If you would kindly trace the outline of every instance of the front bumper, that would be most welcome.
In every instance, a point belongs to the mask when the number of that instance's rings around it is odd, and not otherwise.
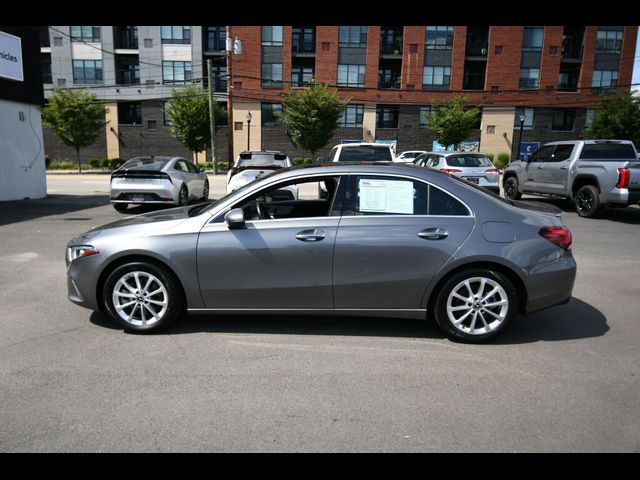
[[[97,296],[97,286],[99,275],[104,258],[99,252],[98,254],[76,259],[70,262],[67,261],[67,298],[74,304],[93,310],[100,310],[101,308]]]

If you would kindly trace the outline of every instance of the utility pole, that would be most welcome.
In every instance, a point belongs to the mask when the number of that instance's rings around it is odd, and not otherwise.
[[[233,152],[233,145],[234,143],[233,138],[234,132],[233,113],[232,96],[233,86],[232,63],[233,41],[231,35],[231,30],[230,26],[226,26],[226,54],[227,76],[227,105],[228,127],[228,168],[231,169],[234,163]]]
[[[210,122],[211,144],[211,153],[214,170],[214,174],[218,174],[218,170],[216,154],[216,124],[213,92],[213,83],[214,81],[212,73],[212,59],[207,59],[208,79],[208,94],[209,108]]]

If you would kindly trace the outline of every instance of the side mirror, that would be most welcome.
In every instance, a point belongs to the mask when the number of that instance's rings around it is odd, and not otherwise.
[[[525,162],[523,163],[528,163],[530,159],[530,156],[528,155],[523,155],[520,159],[520,161]]]
[[[205,171],[205,168],[203,167],[199,167],[199,171],[202,173],[206,172]]]
[[[325,163],[327,161],[326,158],[327,157],[318,157],[316,161],[316,163]]]
[[[236,208],[231,210],[226,214],[224,218],[227,225],[229,229],[241,229],[245,227],[245,218],[243,209],[239,208]]]

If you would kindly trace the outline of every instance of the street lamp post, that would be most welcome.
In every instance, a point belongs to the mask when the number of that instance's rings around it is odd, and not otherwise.
[[[250,125],[252,117],[252,115],[250,111],[248,111],[246,116],[247,124],[247,151],[250,151]]]
[[[517,152],[517,159],[520,160],[520,151],[522,139],[523,127],[526,117],[524,113],[522,113],[519,118],[520,124],[519,134],[519,138]]]

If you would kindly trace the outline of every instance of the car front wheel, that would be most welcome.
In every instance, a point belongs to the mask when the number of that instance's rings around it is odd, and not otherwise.
[[[511,323],[517,311],[517,293],[511,281],[504,275],[498,271],[472,269],[459,272],[447,280],[437,294],[434,312],[436,322],[446,335],[452,340],[467,343],[482,343],[505,331]]]
[[[103,297],[106,311],[111,320],[121,325],[126,331],[148,333],[156,332],[164,329],[181,317],[185,310],[183,294],[176,278],[164,269],[151,263],[141,262],[132,262],[116,268],[107,278],[103,290]]]

